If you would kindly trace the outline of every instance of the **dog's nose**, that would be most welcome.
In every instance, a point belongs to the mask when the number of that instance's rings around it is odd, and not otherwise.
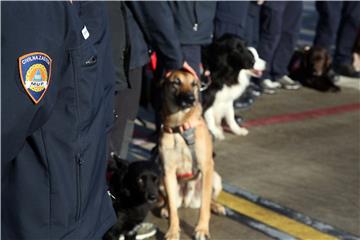
[[[195,97],[194,93],[190,92],[185,92],[187,93],[182,93],[180,97],[183,103],[184,101],[185,105],[190,105],[194,103],[195,101]]]
[[[188,103],[193,103],[195,100],[195,96],[192,92],[188,92],[187,94],[186,92],[186,97],[185,97]]]
[[[177,103],[180,107],[184,108],[191,107],[194,103],[196,99],[194,93],[190,92],[183,92],[179,94],[177,98]]]
[[[155,194],[152,194],[148,195],[148,200],[150,203],[154,203],[157,199],[156,195]]]

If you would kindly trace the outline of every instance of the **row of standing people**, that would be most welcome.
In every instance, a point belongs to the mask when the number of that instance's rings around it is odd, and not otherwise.
[[[112,136],[113,141],[118,141],[118,145],[114,144],[113,152],[123,158],[127,157],[129,144],[132,140],[134,123],[139,105],[141,82],[151,81],[150,99],[144,99],[151,102],[155,110],[155,115],[157,130],[160,130],[161,119],[158,113],[161,106],[161,96],[160,91],[157,87],[157,82],[170,68],[166,64],[171,63],[177,58],[177,68],[183,68],[185,62],[199,77],[201,73],[201,49],[226,33],[232,33],[243,39],[250,46],[257,48],[261,57],[268,63],[265,71],[261,79],[254,79],[255,91],[259,88],[266,93],[274,93],[279,86],[293,90],[299,89],[300,85],[288,77],[288,64],[295,48],[300,30],[303,4],[299,2],[276,2],[250,1],[234,2],[221,1],[217,2],[186,2],[139,3],[127,5],[129,12],[140,28],[143,37],[131,36],[132,41],[142,41],[143,53],[145,54],[149,47],[157,53],[157,66],[155,72],[148,77],[146,69],[146,61],[139,65],[137,78],[130,79],[131,84],[136,86],[123,90],[133,96],[130,110],[126,95],[121,93],[115,102],[123,106],[117,109],[119,117],[124,119],[116,127],[120,132],[113,131]],[[343,18],[342,23],[358,27],[350,28],[340,34],[350,37],[340,45],[336,49],[343,49],[345,45],[354,44],[356,31],[359,27],[359,22],[355,15],[360,13],[356,10],[360,5],[356,3],[345,3],[340,8],[339,3],[318,2],[316,3],[320,16],[317,28],[317,37],[329,34],[324,25],[334,25],[334,18],[327,18],[321,15],[321,9],[330,9],[327,11],[338,11],[342,7],[345,12]],[[242,98],[235,102],[234,106],[243,106],[254,100],[254,97]],[[337,63],[350,64],[351,49],[347,50],[347,60],[341,59]],[[157,41],[159,28],[166,29],[163,41]],[[329,44],[324,44],[319,41],[315,41],[315,45],[320,45],[330,49],[334,41],[328,40]],[[164,45],[164,39],[170,43],[168,49]],[[130,25],[130,34],[136,27]],[[333,32],[333,39],[338,35]],[[166,16],[167,21],[161,19]],[[343,25],[337,27],[342,30]],[[167,14],[161,15],[160,11]],[[247,96],[251,96],[250,92]]]
[[[257,2],[124,2],[69,2],[40,3],[34,2],[2,2],[2,194],[2,239],[40,238],[99,239],[115,221],[115,216],[107,190],[105,177],[107,162],[111,158],[109,152],[126,158],[128,145],[132,135],[133,123],[138,111],[143,68],[149,61],[149,49],[156,52],[158,59],[158,67],[154,77],[159,78],[170,71],[184,68],[196,75],[200,75],[201,47],[211,42],[216,37],[226,32],[235,33],[252,44],[256,41],[260,56],[269,62],[264,77],[272,83],[279,77],[286,76],[283,67],[294,49],[301,17],[301,2],[266,2],[261,5]],[[353,2],[351,17],[345,18],[351,22],[349,31],[359,27],[358,3]],[[338,48],[348,41],[339,41]],[[342,3],[344,10],[348,3]],[[345,36],[353,36],[346,32]]]

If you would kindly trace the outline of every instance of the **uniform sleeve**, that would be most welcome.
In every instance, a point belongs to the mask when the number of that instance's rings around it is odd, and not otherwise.
[[[63,70],[63,63],[66,62],[65,43],[66,36],[69,31],[67,18],[68,14],[69,3],[61,2],[3,2],[1,8],[2,28],[1,35],[2,41],[1,70],[1,82],[2,86],[1,91],[2,97],[1,101],[2,113],[1,131],[2,145],[2,163],[12,160],[18,153],[24,144],[26,138],[46,123],[50,116],[53,108],[57,99],[57,95],[61,86],[61,73]],[[26,72],[33,80],[36,74],[41,74],[41,79],[47,79],[47,88],[41,100],[36,104],[31,98],[21,77],[26,78]],[[48,66],[43,63],[44,67],[49,67],[48,71],[42,70],[31,70],[35,63],[31,63],[27,66],[20,63],[19,58],[27,55],[32,56],[39,53],[46,54],[51,61]],[[46,77],[43,72],[47,72]],[[23,75],[19,70],[22,69]]]
[[[183,61],[183,57],[181,52],[180,43],[175,29],[172,11],[167,2],[154,2],[140,1],[142,2],[129,1],[127,4],[147,39],[147,40],[163,60],[166,68],[169,69],[178,69],[182,67]]]

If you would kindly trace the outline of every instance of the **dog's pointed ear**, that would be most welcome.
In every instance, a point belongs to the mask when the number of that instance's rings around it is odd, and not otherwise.
[[[117,168],[120,169],[127,169],[130,163],[130,162],[119,157],[117,154],[114,153],[111,155],[115,162]]]
[[[165,76],[164,76],[160,78],[157,84],[158,84],[159,87],[163,87],[166,80]]]
[[[160,166],[161,163],[160,162],[159,147],[157,144],[151,151],[151,155],[152,153],[150,160],[151,161]]]

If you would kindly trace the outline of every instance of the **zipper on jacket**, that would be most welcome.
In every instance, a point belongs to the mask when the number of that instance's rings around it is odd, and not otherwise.
[[[75,218],[75,222],[78,222],[80,218],[81,212],[81,166],[82,162],[81,157],[81,143],[80,122],[81,122],[80,118],[79,105],[80,107],[79,98],[79,76],[82,63],[80,59],[76,58],[80,58],[79,53],[74,52],[70,55],[72,55],[73,67],[74,78],[75,98],[75,105],[76,117],[77,139],[76,141],[77,145],[77,152],[75,156],[75,165],[76,171],[75,169],[76,193],[76,205]]]
[[[79,152],[76,156],[75,160],[76,168],[76,200],[76,214],[75,218],[76,222],[80,219],[81,207],[81,168],[82,162],[81,155]]]

